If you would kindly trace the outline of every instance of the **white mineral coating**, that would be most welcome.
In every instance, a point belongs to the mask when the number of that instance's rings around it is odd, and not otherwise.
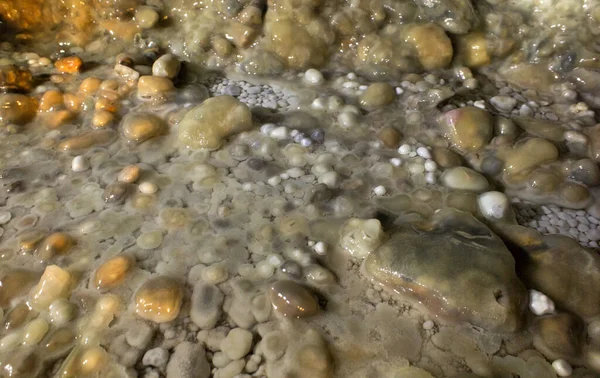
[[[221,342],[220,346],[223,353],[224,353],[232,360],[237,360],[243,358],[247,354],[248,354],[252,346],[253,335],[250,331],[240,328],[233,328]]]
[[[542,293],[538,291],[534,290],[530,290],[530,298],[529,307],[532,312],[537,315],[551,314],[555,312],[555,305],[553,301],[549,297]]]
[[[324,82],[324,78],[322,74],[319,70],[313,69],[308,69],[304,74],[304,80],[308,83],[315,85],[318,85],[323,83]]]
[[[487,219],[492,220],[496,220],[503,219],[508,214],[510,207],[509,199],[504,193],[496,191],[492,191],[490,192],[486,192],[478,196],[477,202],[480,213]]]
[[[202,329],[209,329],[214,327],[220,319],[222,314],[222,307],[224,296],[217,286],[200,282],[195,285],[191,298],[190,318],[196,325]]]
[[[201,344],[195,344],[185,341],[175,347],[174,351],[171,356],[167,365],[166,372],[167,378],[209,378],[211,369],[210,365],[207,360],[204,348]]]
[[[133,347],[140,349],[146,348],[150,343],[154,335],[154,329],[145,322],[143,321],[137,320],[130,325],[128,325],[127,330],[125,334],[125,338],[128,344]]]
[[[148,350],[145,354],[142,359],[142,364],[145,366],[152,366],[157,367],[161,369],[165,367],[169,359],[169,353],[166,349],[159,347]]]
[[[354,257],[364,258],[381,244],[385,236],[381,224],[379,220],[375,219],[364,219],[352,218],[346,222],[342,228],[340,236],[340,246]]]

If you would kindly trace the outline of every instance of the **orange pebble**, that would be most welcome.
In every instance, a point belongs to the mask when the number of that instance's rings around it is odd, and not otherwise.
[[[80,58],[76,56],[72,56],[57,60],[54,65],[60,72],[65,73],[76,73],[80,72],[83,62]]]
[[[67,110],[56,110],[58,111],[49,112],[45,118],[45,122],[46,126],[52,129],[58,128],[65,123],[73,118],[73,114]]]
[[[96,93],[96,92],[100,87],[102,80],[98,78],[94,77],[88,77],[81,82],[79,90],[84,93],[88,95],[92,95]]]
[[[63,96],[64,102],[64,106],[69,110],[73,112],[76,112],[80,110],[83,99],[79,96],[75,94],[71,93],[65,93]]]
[[[61,92],[56,90],[50,90],[45,92],[41,99],[40,99],[38,111],[45,112],[55,110],[63,105],[63,96]]]

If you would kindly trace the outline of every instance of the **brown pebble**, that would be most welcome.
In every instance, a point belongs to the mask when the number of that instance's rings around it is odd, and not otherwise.
[[[38,111],[42,112],[46,112],[56,110],[62,106],[63,106],[63,96],[61,92],[56,90],[50,90],[45,92],[40,100],[39,104]]]
[[[57,60],[54,65],[62,73],[71,73],[71,74],[80,72],[83,64],[83,61],[77,55],[72,57],[68,57],[61,59]]]
[[[73,112],[77,112],[80,110],[83,99],[79,96],[77,94],[69,93],[65,93],[63,96],[64,104],[65,108],[70,111]]]
[[[120,285],[128,273],[130,272],[134,265],[134,261],[131,257],[124,255],[120,255],[112,258],[103,263],[94,274],[93,283],[92,283],[95,288],[102,291],[109,290]]]
[[[24,294],[36,283],[39,278],[39,273],[34,272],[26,269],[16,268],[7,271],[0,277],[0,307],[5,308],[10,305],[14,299]]]
[[[113,114],[110,112],[106,110],[99,110],[95,111],[92,119],[92,123],[93,127],[98,128],[103,128],[110,124],[114,118]]]
[[[128,141],[132,142],[139,143],[161,134],[165,129],[165,125],[162,119],[150,113],[129,113],[124,118],[122,124],[123,135]]]
[[[62,255],[68,252],[75,242],[73,240],[67,233],[57,232],[50,235],[44,239],[38,249],[38,254],[41,259],[45,261],[50,259],[57,254]]]
[[[572,204],[578,204],[584,202],[590,201],[590,193],[588,189],[584,186],[576,183],[570,182],[566,182],[561,186],[559,195],[567,201]]]
[[[129,184],[122,182],[114,182],[106,187],[103,193],[102,197],[105,203],[116,204],[120,203],[124,200],[126,195],[129,190]]]
[[[274,309],[283,316],[299,318],[311,316],[318,312],[318,304],[315,297],[310,291],[300,284],[290,280],[282,280],[276,282],[270,287],[269,296]]]
[[[100,87],[102,80],[98,78],[94,77],[88,77],[81,82],[79,89],[79,91],[87,95],[93,95],[97,92]]]
[[[140,76],[138,83],[138,97],[145,99],[160,100],[164,100],[175,89],[171,80],[167,78],[163,77],[147,76]]]
[[[21,302],[11,309],[5,317],[4,322],[4,328],[8,330],[14,329],[19,327],[25,323],[28,319],[31,311],[28,305],[24,302]]]
[[[439,147],[434,147],[432,150],[432,156],[434,161],[442,168],[449,168],[456,167],[462,165],[462,160],[460,156],[456,153],[452,151],[445,148]]]
[[[121,170],[118,175],[118,180],[124,182],[129,183],[133,183],[138,180],[138,179],[140,175],[140,169],[138,166],[134,165],[128,165]]]
[[[62,109],[64,110],[59,110],[53,111],[48,113],[43,116],[43,121],[46,127],[50,129],[55,129],[65,124],[74,118],[74,114],[68,110]]]
[[[94,131],[85,133],[78,136],[72,137],[58,144],[58,149],[65,151],[73,151],[85,149],[98,144],[105,144],[111,141],[114,136],[114,132],[107,130],[100,131]]]
[[[183,290],[179,281],[169,277],[159,276],[148,280],[139,288],[135,295],[135,310],[137,315],[144,319],[159,323],[163,323],[171,321],[178,317],[183,297]]]
[[[378,131],[377,136],[384,146],[388,148],[398,148],[401,138],[401,133],[392,127],[387,126],[382,128]]]

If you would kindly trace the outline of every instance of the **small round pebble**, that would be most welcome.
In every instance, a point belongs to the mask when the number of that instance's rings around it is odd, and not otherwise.
[[[497,220],[505,217],[510,207],[509,201],[507,197],[504,193],[496,191],[492,191],[481,194],[478,198],[478,206],[480,211],[485,218]]]
[[[422,326],[424,330],[429,330],[433,329],[435,325],[433,321],[429,320],[428,320],[424,322]]]
[[[573,373],[573,369],[572,367],[566,360],[562,359],[558,359],[553,362],[552,361],[552,366],[559,377],[569,377]]]
[[[90,166],[88,160],[83,156],[79,155],[75,157],[74,156],[71,167],[74,172],[82,172],[88,170]]]
[[[165,367],[168,361],[169,357],[169,352],[163,348],[157,347],[158,348],[151,349],[146,352],[143,357],[142,362],[144,366],[153,366],[161,368]]]
[[[157,185],[151,182],[143,182],[139,184],[139,191],[145,194],[153,194],[157,192],[159,190],[158,189]]]
[[[7,211],[2,211],[4,212],[0,212],[0,224],[2,224],[2,225],[7,223],[11,220],[12,216],[11,213]]]
[[[387,192],[386,188],[385,187],[380,185],[381,186],[377,186],[373,189],[373,193],[378,196],[382,196],[386,194]]]
[[[321,72],[315,69],[309,69],[305,72],[304,77],[305,81],[311,84],[316,85],[322,84],[324,82],[324,78]]]
[[[322,255],[326,254],[327,252],[327,248],[326,244],[321,241],[319,241],[314,245],[314,249],[317,254]]]

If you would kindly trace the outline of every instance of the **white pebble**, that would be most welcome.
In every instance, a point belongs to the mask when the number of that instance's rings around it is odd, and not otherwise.
[[[139,191],[145,194],[152,194],[156,193],[158,189],[157,185],[151,182],[147,182],[147,181],[139,184]]]
[[[573,370],[572,366],[565,360],[563,359],[559,359],[552,362],[552,366],[559,377],[566,377],[571,376]]]
[[[325,99],[323,98],[317,98],[312,102],[311,107],[316,110],[323,110],[327,108],[327,104]]]
[[[72,163],[72,170],[75,172],[81,172],[85,171],[89,169],[89,163],[87,159],[83,156],[79,155],[75,157],[74,156]]]
[[[254,188],[254,184],[250,182],[246,182],[248,183],[244,183],[242,187],[242,190],[248,192],[252,191]]]
[[[304,78],[308,83],[316,85],[322,84],[324,80],[324,78],[321,72],[315,69],[309,69],[304,73]]]
[[[271,131],[276,128],[276,125],[271,123],[266,123],[268,124],[265,124],[260,127],[260,131],[261,133],[266,135],[270,135]]]
[[[479,195],[477,200],[478,204],[479,210],[484,217],[488,219],[501,219],[505,217],[510,207],[509,201],[507,197],[504,193],[496,191],[491,191]]]
[[[280,178],[283,180],[286,180],[290,178],[290,175],[286,172],[280,174]]]
[[[412,147],[408,144],[404,144],[398,148],[398,153],[402,155],[407,155],[412,151]]]
[[[0,212],[0,224],[5,224],[9,222],[12,216],[10,212],[6,211],[2,212]]]
[[[342,127],[348,128],[351,127],[356,126],[358,123],[358,117],[355,113],[351,112],[341,112],[338,117],[338,121]]]
[[[396,167],[397,167],[401,166],[402,162],[402,160],[398,158],[393,158],[389,160],[392,165]]]
[[[284,261],[282,256],[277,254],[271,254],[265,259],[274,267],[278,267],[282,265]]]
[[[404,90],[400,87],[396,87],[395,90],[396,94],[399,95],[403,94],[404,92]]]
[[[318,182],[324,184],[330,188],[337,188],[339,185],[340,180],[339,175],[336,171],[330,171],[323,174],[318,178]]]
[[[425,175],[425,177],[426,183],[431,184],[435,184],[436,182],[436,177],[434,172],[427,172]]]
[[[309,138],[303,138],[302,140],[301,138],[300,144],[304,147],[308,147],[312,145],[312,140]]]
[[[424,322],[422,326],[424,330],[429,330],[433,329],[435,325],[433,321],[429,320],[428,320]]]
[[[302,169],[298,167],[295,167],[290,169],[286,172],[288,173],[290,177],[294,178],[298,178],[303,176],[305,173]]]
[[[267,180],[267,182],[269,185],[274,187],[280,184],[282,180],[280,176],[273,176]]]
[[[424,164],[425,170],[428,172],[435,172],[437,169],[438,168],[436,163],[432,160],[427,160]]]
[[[357,75],[355,73],[351,72],[347,74],[346,77],[349,80],[355,80],[357,79]]]
[[[419,147],[416,152],[417,152],[418,155],[426,159],[431,159],[431,154],[429,150],[425,147]]]
[[[261,260],[263,261],[258,262],[256,266],[256,271],[258,275],[262,278],[267,279],[273,276],[274,272],[274,267],[271,263],[266,260]]]
[[[373,190],[374,194],[378,196],[382,196],[386,194],[387,192],[386,188],[385,187],[380,185],[381,186],[376,186]]]
[[[288,128],[284,126],[280,126],[273,129],[270,133],[270,137],[281,140],[285,139],[289,137],[289,133]]]
[[[244,357],[250,350],[252,346],[253,335],[250,331],[240,328],[233,328],[228,334],[220,343],[220,347],[223,353],[232,360],[236,360]]]
[[[535,315],[539,315],[550,314],[555,312],[555,306],[553,301],[548,297],[544,294],[535,290],[530,290],[530,299],[529,308]]]
[[[321,241],[319,241],[314,245],[314,249],[317,254],[322,255],[326,254],[327,250],[327,248],[326,244]]]

